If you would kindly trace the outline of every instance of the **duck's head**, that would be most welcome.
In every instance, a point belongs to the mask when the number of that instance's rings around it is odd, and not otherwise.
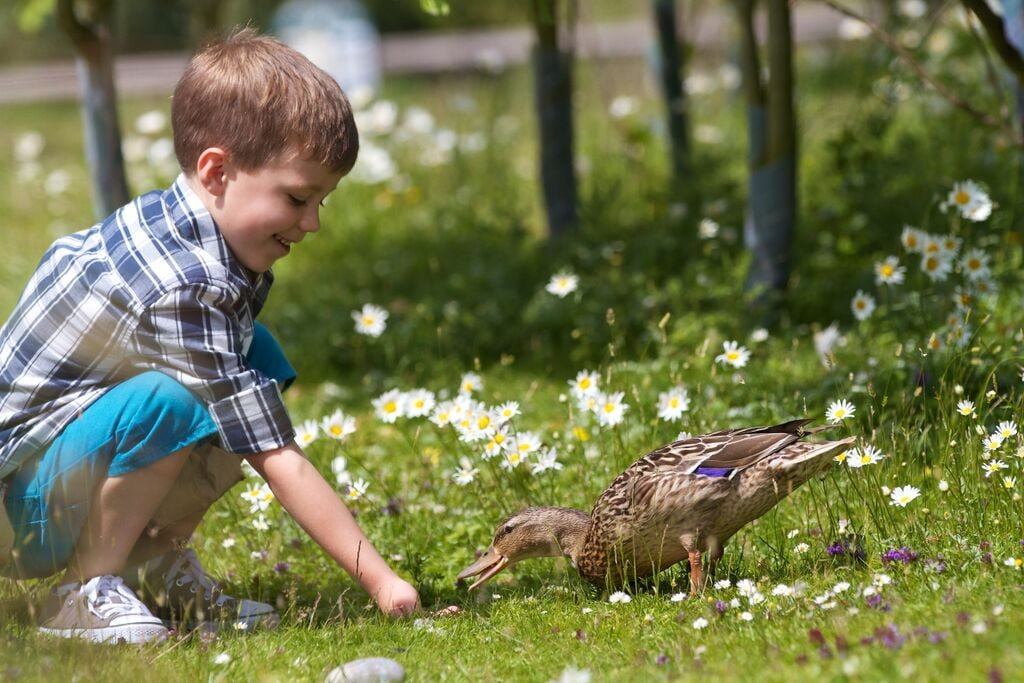
[[[499,524],[489,547],[475,562],[460,572],[457,578],[461,580],[477,576],[476,581],[468,588],[472,590],[482,585],[504,569],[528,558],[568,555],[575,556],[591,523],[590,517],[581,511],[569,508],[549,507],[530,507],[511,515]]]

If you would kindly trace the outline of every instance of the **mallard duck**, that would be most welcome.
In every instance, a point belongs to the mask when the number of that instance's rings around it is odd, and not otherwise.
[[[458,575],[460,581],[477,575],[469,590],[475,589],[503,570],[526,558],[567,555],[583,577],[602,588],[649,576],[687,558],[690,564],[691,595],[703,587],[702,555],[707,557],[709,577],[721,558],[727,541],[744,525],[761,516],[800,485],[829,467],[833,456],[852,445],[854,438],[814,443],[801,441],[802,437],[829,427],[807,428],[811,420],[802,419],[771,426],[725,430],[672,442],[643,456],[619,475],[598,499],[590,514],[566,507],[528,507],[501,521],[485,554]]]

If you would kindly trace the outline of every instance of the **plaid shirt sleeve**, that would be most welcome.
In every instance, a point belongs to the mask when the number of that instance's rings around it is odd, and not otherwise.
[[[238,454],[259,453],[286,445],[294,439],[294,430],[276,382],[249,366],[245,358],[242,339],[243,325],[234,307],[237,299],[228,288],[210,284],[189,284],[169,291],[148,307],[141,317],[134,337],[140,365],[168,373],[207,402],[211,416],[217,424],[222,449]]]

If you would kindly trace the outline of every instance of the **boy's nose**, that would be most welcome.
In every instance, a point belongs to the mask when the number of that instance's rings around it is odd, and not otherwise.
[[[320,221],[318,211],[315,207],[313,210],[306,213],[300,222],[299,227],[304,232],[317,232],[320,228]]]

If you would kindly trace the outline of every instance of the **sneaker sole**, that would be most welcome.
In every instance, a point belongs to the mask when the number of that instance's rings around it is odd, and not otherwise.
[[[127,625],[112,627],[61,629],[42,627],[38,629],[41,633],[66,638],[78,638],[98,643],[114,644],[123,642],[129,644],[140,645],[156,641],[166,640],[168,633],[166,628],[161,624],[149,624]]]

